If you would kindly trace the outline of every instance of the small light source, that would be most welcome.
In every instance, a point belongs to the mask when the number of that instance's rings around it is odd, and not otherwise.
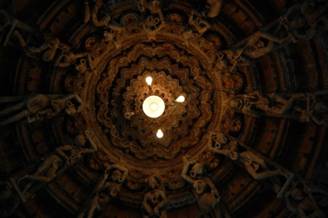
[[[179,103],[181,103],[185,102],[185,97],[182,95],[180,95],[175,101]]]
[[[151,76],[147,76],[145,80],[148,86],[151,86],[153,82],[153,78]]]
[[[164,137],[164,134],[162,130],[160,129],[159,129],[156,134],[156,137],[160,139]]]
[[[157,96],[148,96],[144,101],[142,107],[143,111],[146,115],[147,116],[154,119],[157,118],[159,118],[165,111],[165,103],[162,98],[161,98]]]

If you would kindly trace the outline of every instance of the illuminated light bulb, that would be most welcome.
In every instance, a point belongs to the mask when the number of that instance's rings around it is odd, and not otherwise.
[[[151,86],[153,82],[153,78],[151,76],[147,76],[145,80],[148,86]]]
[[[160,117],[164,113],[165,109],[165,104],[162,98],[161,98],[157,96],[148,96],[144,101],[142,107],[143,111],[146,115],[147,116],[154,119]]]
[[[182,95],[180,95],[175,101],[179,103],[181,103],[185,102],[185,97]]]
[[[160,129],[159,129],[156,134],[156,137],[160,139],[164,137],[164,134],[162,130]]]
[[[153,111],[157,111],[159,107],[159,105],[155,102],[154,102],[150,104],[150,110]]]

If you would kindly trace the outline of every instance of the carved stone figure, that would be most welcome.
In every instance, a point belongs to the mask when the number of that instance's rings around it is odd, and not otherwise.
[[[65,161],[68,161],[68,158],[66,156],[62,156],[62,152],[63,154],[65,150],[70,150],[73,148],[69,145],[65,145],[58,148],[55,153],[51,155],[46,159],[43,162],[39,167],[34,174],[26,176],[22,179],[25,179],[34,180],[42,182],[47,183],[53,180],[57,175],[60,170],[63,169],[64,165],[65,165]]]
[[[58,50],[62,47],[60,42],[58,38],[50,37],[46,37],[45,41],[44,45],[43,43],[40,47],[30,47],[26,48],[27,52],[31,54],[38,54],[43,53],[42,56],[42,60],[46,61],[47,62],[53,61]]]
[[[183,157],[183,160],[184,164],[183,169],[181,175],[187,182],[192,183],[193,183],[193,181],[203,177],[204,176],[206,172],[206,168],[204,163],[197,162],[196,160],[189,160],[185,157]]]
[[[156,189],[146,193],[144,197],[143,203],[143,207],[145,211],[145,214],[142,216],[145,218],[150,218],[154,217],[159,218],[165,218],[167,217],[166,212],[164,209],[167,201],[167,199],[164,191]]]
[[[0,110],[0,126],[4,126],[13,123],[26,119],[30,123],[47,119],[51,119],[60,113],[64,112],[69,115],[73,115],[81,111],[82,107],[82,101],[78,96],[74,95],[63,96],[57,95],[35,95],[37,96],[25,97],[0,97],[0,104],[4,105],[4,109]]]
[[[288,32],[293,36],[295,40],[301,39],[302,40],[309,40],[314,37],[317,31],[319,31],[318,26],[319,21],[325,18],[326,11],[328,6],[326,1],[313,0],[311,1],[305,1],[299,4],[297,4],[290,8],[287,12],[281,19],[281,23]]]
[[[51,182],[60,172],[64,170],[68,167],[72,166],[78,162],[81,158],[87,154],[97,152],[97,147],[95,147],[94,143],[89,143],[90,147],[86,147],[86,140],[84,135],[78,135],[75,140],[78,145],[65,145],[61,146],[52,154],[46,159],[43,162],[38,168],[34,174],[25,176],[20,180],[26,179],[31,180],[35,180],[40,182],[47,183]]]
[[[223,2],[223,0],[207,0],[207,1],[208,6],[207,4],[208,9],[207,16],[211,18],[215,18],[216,17],[220,14]]]
[[[231,140],[222,133],[211,133],[211,135],[209,143],[209,149],[216,154],[224,155],[232,160],[237,160],[239,157],[237,152],[238,142],[233,140]]]
[[[283,170],[274,166],[273,165],[273,170],[270,169],[267,162],[262,158],[258,155],[252,151],[247,150],[240,152],[238,150],[240,146],[236,140],[230,139],[221,133],[212,133],[212,137],[209,145],[209,149],[213,152],[217,154],[223,155],[229,158],[234,161],[237,161],[243,165],[245,169],[254,179],[259,180],[266,179],[271,177],[280,176],[288,177],[290,175]]]
[[[269,53],[274,49],[276,44],[280,45],[282,44],[290,41],[290,37],[279,38],[264,32],[258,31],[250,37],[249,38],[246,43],[244,49],[244,55],[251,58],[255,59],[263,56]]]
[[[280,117],[293,119],[302,122],[308,122],[312,121],[318,125],[327,125],[328,116],[327,118],[328,107],[326,103],[327,91],[324,90],[313,93],[300,93],[283,95],[273,94],[262,95],[257,92],[252,93],[247,95],[241,95],[234,97],[228,101],[225,105],[228,110],[232,110],[238,112],[248,115],[258,117],[263,116]]]
[[[85,217],[89,218],[93,218],[96,210],[100,210],[106,205],[107,205],[110,200],[118,195],[121,189],[122,184],[125,182],[128,175],[128,169],[121,165],[114,164],[112,165],[108,165],[105,170],[104,174],[98,183],[92,194],[91,199],[85,209],[80,213],[79,218]]]
[[[328,110],[328,105],[323,102],[316,102],[311,109],[310,112],[311,119],[314,120],[312,121],[318,125],[328,125],[328,116],[327,118]]]
[[[200,208],[204,214],[208,212],[215,207],[220,200],[220,196],[216,188],[212,182],[209,178],[205,178],[205,167],[204,163],[200,163],[196,161],[190,161],[185,157],[183,158],[184,166],[181,174],[182,178],[193,186],[194,194],[196,198]],[[225,143],[225,138],[221,138],[217,140],[219,140],[223,143]]]
[[[151,14],[151,15],[147,17],[144,23],[144,28],[147,33],[151,36],[148,37],[155,38],[152,35],[154,31],[158,31],[159,30],[164,26],[165,22],[164,16],[161,9],[160,1],[158,0],[152,0],[149,2],[146,1],[142,3],[140,0],[140,3],[145,4],[146,2],[146,8],[144,9],[148,9]],[[141,6],[139,7],[145,7],[143,6],[139,5]]]
[[[221,198],[215,186],[212,181],[208,178],[197,180],[193,181],[194,194],[197,200],[199,206],[202,211],[202,212],[206,213],[215,208],[218,203],[219,203]]]
[[[160,179],[159,175],[154,174],[147,178],[146,181],[150,190],[144,195],[144,199],[142,205],[143,205],[144,213],[143,217],[146,218],[166,218],[167,216],[166,211],[167,199],[161,178]]]
[[[157,17],[152,16],[148,17],[144,23],[144,28],[148,33],[149,36],[147,37],[150,39],[154,39],[156,38],[152,35],[154,34],[153,31],[158,30],[161,28],[162,23],[160,19]]]
[[[93,25],[96,27],[102,27],[107,29],[111,29],[114,31],[120,32],[123,31],[123,28],[112,24],[111,25],[112,19],[108,14],[105,14],[103,17],[99,18],[99,11],[100,9],[103,5],[103,1],[101,0],[96,0],[94,6],[91,10],[88,0],[85,0],[84,5],[85,9],[84,10],[84,23],[88,23],[91,19]]]
[[[318,22],[324,20],[324,15],[327,9],[327,3],[314,3],[314,1],[305,1],[300,4],[296,4],[289,9],[279,20],[272,25],[266,27],[252,35],[235,48],[241,49],[244,56],[254,59],[259,58],[269,53],[276,48],[280,48],[283,44],[287,44],[291,42],[295,42],[300,39],[306,40],[310,40],[315,34],[318,30],[317,26]]]
[[[287,175],[283,170],[279,169],[270,170],[265,160],[253,152],[251,151],[245,151],[240,153],[240,159],[239,157],[240,162],[244,165],[244,167],[249,174],[256,180],[260,180],[265,179],[272,177],[279,176],[285,176]]]
[[[312,196],[310,190],[303,182],[293,181],[289,189],[286,189],[286,191],[284,194],[284,198],[286,202],[286,205],[289,211],[294,214],[301,218],[322,218],[326,217],[320,209],[315,201]]]
[[[303,115],[302,120],[305,121],[310,121],[312,120],[315,124],[320,125],[328,125],[328,105],[327,103],[328,91],[323,90],[325,91],[321,91],[311,94],[304,94],[304,98],[306,103],[306,107],[305,111],[307,111],[301,115]]]
[[[242,126],[243,124],[241,116],[237,114],[233,111],[229,110],[227,110],[224,115],[222,119],[220,131],[225,134],[227,135],[232,134],[232,135],[240,133],[241,129],[242,131]]]
[[[85,23],[89,22],[91,18],[92,24],[96,27],[104,27],[109,25],[111,21],[111,17],[108,15],[107,15],[100,19],[98,17],[98,13],[103,4],[102,0],[96,0],[92,10],[90,7],[88,0],[85,0],[84,5],[85,9],[84,22]]]
[[[189,25],[193,27],[200,35],[204,34],[210,27],[210,24],[199,16],[195,15],[197,14],[192,13],[189,17]]]
[[[79,135],[80,140],[76,140],[76,142],[81,142],[74,145],[69,145],[69,144],[58,147],[56,150],[41,163],[33,174],[29,174],[17,179],[11,178],[12,183],[16,191],[22,202],[24,202],[35,194],[36,191],[41,187],[40,184],[47,184],[51,182],[58,176],[63,173],[69,168],[73,166],[86,155],[97,151],[97,147],[95,147],[93,143],[87,145],[85,140],[81,140],[82,136]]]
[[[146,182],[148,186],[151,190],[156,189],[163,189],[164,187],[164,185],[162,179],[157,171],[156,173],[155,173],[147,178],[146,178],[145,182]]]
[[[48,62],[55,61],[55,59],[58,55],[60,52],[64,52],[66,54],[70,50],[69,46],[63,43],[57,38],[50,34],[44,34],[44,43],[39,46],[33,46],[29,45],[21,34],[20,32],[15,30],[14,35],[18,41],[18,42],[20,46],[24,51],[26,55],[31,57],[38,58],[40,57],[43,61]]]
[[[244,114],[258,117],[264,115],[281,117],[290,115],[292,110],[302,112],[302,110],[296,107],[293,107],[297,96],[294,96],[286,99],[278,95],[272,94],[274,95],[268,95],[264,96],[256,92],[251,94],[238,96],[231,99],[228,104],[231,109],[240,112]]]
[[[287,12],[281,19],[281,23],[282,25],[288,32],[293,38],[293,41],[297,41],[295,40],[300,39],[308,40],[314,36],[315,32],[315,28],[308,25],[306,20],[304,16],[302,14],[299,5],[294,5],[296,6],[291,7]]]
[[[34,32],[34,29],[30,26],[19,20],[9,15],[6,11],[2,10],[0,10],[0,36],[3,40],[2,43],[5,47],[7,45],[12,38],[12,37],[15,32],[19,32],[30,33]]]

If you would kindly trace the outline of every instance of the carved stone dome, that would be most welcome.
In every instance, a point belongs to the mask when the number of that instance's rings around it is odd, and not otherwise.
[[[327,160],[328,88],[328,37],[328,2],[324,0],[295,1],[291,0],[245,1],[201,0],[95,0],[75,1],[69,0],[49,1],[28,0],[22,1],[4,0],[0,5],[0,68],[0,95],[0,162],[1,168],[0,217],[161,217],[325,217],[328,205],[328,164]]]

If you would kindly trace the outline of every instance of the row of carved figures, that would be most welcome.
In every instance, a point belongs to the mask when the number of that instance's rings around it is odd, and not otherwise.
[[[66,115],[72,116],[82,111],[83,105],[82,101],[79,96],[75,95],[47,95],[39,94],[32,96],[27,97],[21,96],[4,96],[0,97],[0,103],[1,107],[0,114],[0,127],[19,122],[24,122],[31,123],[51,119],[59,115],[68,114]]]
[[[35,166],[29,166],[23,170],[23,174],[15,175],[11,176],[8,181],[2,181],[3,184],[6,184],[6,189],[1,192],[0,203],[1,207],[0,212],[1,217],[9,217],[13,215],[20,203],[25,203],[34,197],[37,191],[38,191],[54,181],[58,177],[62,175],[67,171],[83,160],[83,158],[98,151],[98,148],[94,140],[94,133],[87,129],[86,131],[77,135],[76,136],[73,143],[69,144],[65,144],[59,147],[48,156]],[[11,205],[3,206],[6,201],[14,202]]]
[[[236,68],[239,63],[247,62],[252,59],[258,59],[274,51],[291,43],[295,43],[301,40],[311,40],[319,31],[326,31],[328,28],[328,18],[327,14],[328,6],[328,2],[324,0],[309,0],[303,1],[292,6],[283,14],[274,21],[260,28],[258,31],[235,44],[230,48],[219,52],[216,63],[216,68],[219,70],[227,71],[231,73],[236,72]]]
[[[300,40],[309,40],[314,37],[317,31],[322,31],[328,28],[328,19],[326,13],[328,6],[328,2],[321,0],[308,0],[294,5],[275,21],[263,27],[252,35],[232,46],[231,48],[220,51],[215,64],[217,69],[233,72],[239,62],[249,59],[254,59],[259,58],[271,52],[276,49],[293,42]],[[0,13],[0,33],[4,34],[3,44],[8,45],[14,37],[28,56],[40,57],[44,62],[54,62],[56,66],[63,67],[67,67],[75,63],[79,59],[84,58],[89,61],[91,66],[90,53],[74,51],[68,44],[63,43],[57,38],[49,34],[43,34],[44,43],[38,46],[29,45],[23,36],[28,35],[36,35],[36,29],[11,16],[3,10]],[[122,33],[127,26],[119,26],[111,23],[112,19],[109,15],[99,16],[99,11],[103,5],[102,1],[97,1],[92,8],[87,0],[85,2],[84,23],[92,23],[94,27],[104,29],[104,40],[119,46],[117,34]],[[152,38],[153,32],[161,29],[165,23],[165,20],[159,0],[154,0],[149,2],[145,0],[140,0],[137,4],[140,12],[150,11],[151,15],[144,23],[144,30],[150,33],[150,38]],[[182,35],[188,45],[193,32],[201,35],[210,30],[211,26],[200,14],[191,13],[188,22],[191,28]],[[212,9],[221,8],[222,2],[214,0],[209,0]]]
[[[312,196],[313,191],[305,181],[305,180],[273,161],[235,139],[227,136],[222,133],[212,133],[207,149],[216,155],[226,157],[245,170],[254,180],[261,181],[267,181],[271,183],[273,191],[276,193],[277,199],[281,199],[285,202],[287,210],[298,217],[307,218],[313,217],[322,218],[326,217],[324,212],[321,211],[317,203]],[[181,175],[186,181],[192,185],[195,196],[201,209],[205,212],[212,210],[220,204],[220,195],[216,187],[208,174],[208,164],[201,161],[184,159],[184,167]],[[327,200],[328,195],[323,189],[321,192]],[[222,216],[226,217],[230,216]]]
[[[325,217],[324,213],[320,210],[312,195],[312,190],[303,179],[285,168],[235,139],[220,133],[212,133],[208,145],[208,150],[217,155],[226,157],[241,167],[255,180],[269,182],[278,199],[284,200],[289,211],[299,217],[316,217],[321,218]],[[13,201],[13,199],[19,200],[25,202],[33,197],[34,193],[40,188],[40,184],[49,184],[57,177],[61,175],[68,169],[76,164],[89,154],[92,154],[98,151],[95,141],[95,137],[92,131],[88,130],[85,133],[77,135],[74,141],[74,145],[64,145],[59,147],[38,166],[34,173],[28,174],[18,178],[12,177],[6,187],[11,186],[16,194],[15,196],[6,189],[0,194],[0,200]],[[209,175],[207,163],[196,160],[190,160],[185,157],[183,159],[183,168],[181,172],[181,176],[192,188],[192,192],[202,212],[206,214],[214,210],[215,214],[219,214],[224,217],[230,217],[222,205],[223,203],[219,191]],[[122,164],[104,164],[104,173],[99,178],[94,190],[89,194],[86,202],[80,211],[78,217],[80,218],[84,217],[93,218],[96,212],[105,208],[112,199],[118,196],[122,185],[126,182],[128,175],[128,169]],[[158,217],[163,218],[167,216],[167,206],[169,202],[166,195],[165,188],[161,175],[157,172],[145,179],[148,188],[144,196],[142,206],[144,217]],[[15,210],[9,206],[6,210],[2,209],[2,214],[12,214]],[[11,205],[17,207],[17,203]]]
[[[257,117],[261,117],[265,116],[272,117],[285,118],[299,121],[300,122],[312,122],[318,125],[328,125],[328,106],[327,102],[328,94],[327,90],[310,93],[298,93],[294,94],[290,93],[284,94],[260,94],[259,92],[255,92],[248,94],[235,95],[224,102],[224,106],[225,110],[231,110],[234,112],[241,113],[250,116]]]
[[[45,185],[49,184],[62,174],[68,169],[72,167],[89,154],[93,154],[98,150],[93,140],[93,135],[91,131],[86,131],[86,133],[77,136],[75,145],[62,145],[40,164],[34,173],[17,178],[12,177],[9,182],[4,182],[0,183],[6,188],[0,194],[0,205],[3,205],[3,202],[11,202],[11,205],[0,208],[0,214],[4,217],[10,217],[15,211],[21,202],[24,203],[33,198],[36,192]],[[117,197],[128,175],[128,169],[122,164],[104,164],[104,173],[99,178],[94,189],[90,194],[78,213],[77,217],[81,218],[85,217],[90,218],[95,217],[96,214],[107,206],[113,198]],[[148,186],[148,190],[145,194],[142,206],[144,217],[166,217],[166,213],[165,208],[167,204],[167,200],[163,184],[161,178],[155,174],[148,177],[145,181]]]

